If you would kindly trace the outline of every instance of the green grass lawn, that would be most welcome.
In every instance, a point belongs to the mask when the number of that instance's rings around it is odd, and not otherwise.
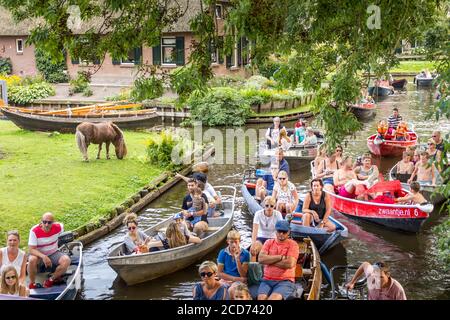
[[[435,67],[433,62],[429,61],[400,61],[400,65],[390,70],[390,72],[405,72],[418,73],[423,70],[428,69],[431,73]]]
[[[66,230],[72,230],[90,221],[94,221],[135,193],[144,185],[164,171],[159,167],[145,162],[145,141],[151,134],[142,132],[124,132],[129,154],[122,160],[117,160],[113,145],[110,149],[111,160],[105,160],[105,147],[103,146],[101,160],[95,160],[98,145],[90,145],[89,150],[90,162],[83,162],[73,134],[63,134],[51,136],[47,133],[41,133],[22,130],[9,121],[0,120],[0,241],[1,247],[5,242],[5,234],[7,230],[18,229],[22,237],[21,246],[26,247],[30,227],[38,223],[43,213],[49,211],[54,213],[58,221],[63,222]]]
[[[254,116],[283,116],[297,113],[301,112],[305,112],[310,111],[311,107],[311,105],[309,104],[292,109],[279,109],[267,112],[259,113],[255,113]]]

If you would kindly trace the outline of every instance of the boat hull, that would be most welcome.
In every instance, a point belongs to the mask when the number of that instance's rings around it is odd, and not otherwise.
[[[376,135],[370,136],[367,140],[367,145],[371,153],[378,156],[389,156],[394,157],[401,156],[407,147],[414,146],[417,144],[417,135],[413,132],[409,132],[410,140],[406,141],[384,140],[378,144],[375,139]]]
[[[368,94],[371,96],[375,96],[379,97],[388,96],[393,94],[393,90],[389,88],[383,87],[377,87],[373,86],[368,88]]]
[[[376,108],[374,104],[366,104],[361,106],[353,105],[351,106],[351,110],[354,115],[360,120],[366,120],[372,118],[376,113]]]
[[[394,88],[395,89],[402,90],[400,89],[405,89],[407,82],[408,82],[407,79],[400,79],[398,80],[394,80],[391,84]]]
[[[26,130],[37,131],[43,131],[67,133],[75,133],[77,125],[78,125],[82,122],[91,122],[93,123],[106,122],[110,121],[115,123],[121,130],[130,130],[142,128],[150,128],[160,123],[160,117],[155,113],[143,115],[120,117],[84,117],[57,117],[28,114],[2,109],[2,113],[19,127]]]
[[[416,85],[422,87],[430,87],[434,84],[433,83],[434,78],[416,78]]]

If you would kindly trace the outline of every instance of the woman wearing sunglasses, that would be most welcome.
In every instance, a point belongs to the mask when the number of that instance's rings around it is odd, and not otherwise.
[[[284,217],[286,214],[294,212],[297,207],[299,200],[298,194],[294,184],[289,181],[287,172],[281,170],[278,174],[278,182],[274,187],[272,196],[276,201],[276,210],[282,213]]]
[[[19,282],[19,277],[16,269],[13,265],[9,265],[2,268],[0,288],[0,293],[2,294],[13,295],[17,296],[26,297],[29,295],[29,291],[23,283]]]
[[[12,230],[7,232],[7,246],[0,250],[0,267],[4,268],[11,265],[15,268],[19,276],[19,283],[25,283],[26,273],[26,263],[27,261],[25,252],[19,249],[20,241],[20,236],[17,230]]]
[[[264,243],[269,239],[274,239],[276,236],[276,232],[275,228],[276,222],[283,219],[282,215],[279,211],[275,210],[275,199],[267,195],[263,202],[263,209],[256,212],[253,220],[252,239],[252,244],[250,249],[251,255],[256,257],[259,253]]]
[[[130,254],[136,254],[145,253],[151,251],[157,251],[159,247],[164,247],[162,241],[151,238],[138,228],[137,215],[133,213],[129,213],[124,219],[123,223],[127,227],[128,231],[124,238],[124,243],[127,249]]]
[[[215,262],[209,261],[204,261],[199,268],[199,274],[202,280],[201,282],[196,283],[193,289],[193,300],[228,300],[228,286],[221,283],[217,277],[218,268]]]

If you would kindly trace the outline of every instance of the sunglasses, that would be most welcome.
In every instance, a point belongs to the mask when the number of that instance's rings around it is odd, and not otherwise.
[[[278,233],[287,234],[288,232],[289,231],[280,230],[276,230]]]
[[[215,273],[211,272],[201,272],[200,275],[202,278],[205,277],[211,278],[210,277]]]
[[[130,226],[129,228],[128,226],[128,230],[131,230],[129,231],[134,230],[137,228],[134,226]]]
[[[428,145],[436,145],[433,143],[428,143]]]
[[[341,150],[337,149],[336,152],[342,152],[344,150]]]
[[[53,224],[53,221],[42,220],[42,222],[41,220],[42,224],[49,224],[49,225]]]
[[[276,206],[274,205],[265,205],[266,208],[273,208]]]
[[[10,277],[6,276],[5,279],[7,280],[11,280],[16,279],[16,276],[14,275],[12,276],[8,276]]]
[[[286,180],[288,178],[284,177],[280,177],[277,179],[282,180]]]
[[[433,138],[438,136],[436,136],[436,135],[432,135]]]

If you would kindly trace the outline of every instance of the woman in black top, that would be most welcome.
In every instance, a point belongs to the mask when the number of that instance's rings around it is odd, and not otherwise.
[[[337,227],[329,219],[330,214],[332,209],[330,196],[323,191],[323,181],[318,178],[311,180],[311,187],[312,191],[307,194],[304,201],[302,210],[303,214],[302,220],[304,226],[313,226],[321,228],[325,228],[329,232],[333,232]]]

